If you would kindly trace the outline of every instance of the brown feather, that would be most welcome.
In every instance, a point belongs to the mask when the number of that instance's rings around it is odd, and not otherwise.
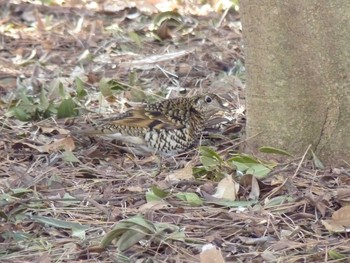
[[[150,152],[158,152],[162,153],[177,152],[184,150],[191,146],[202,132],[205,126],[205,122],[216,112],[224,108],[222,101],[216,94],[209,94],[185,98],[179,98],[171,99],[137,108],[131,109],[124,113],[110,118],[104,119],[95,126],[93,130],[83,130],[74,133],[97,135],[112,137],[130,144],[134,144],[143,145],[143,150],[148,148]]]

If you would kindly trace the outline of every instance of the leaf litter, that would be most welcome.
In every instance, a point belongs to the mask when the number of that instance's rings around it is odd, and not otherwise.
[[[230,2],[231,8],[185,1],[183,5],[172,1],[68,1],[63,4],[53,0],[42,4],[17,1],[0,1],[1,8],[0,117],[0,262],[54,261],[149,262],[339,262],[349,257],[349,169],[342,168],[326,169],[311,149],[301,157],[293,157],[285,150],[265,146],[260,150],[268,155],[269,160],[260,160],[242,152],[245,117],[244,91],[245,73],[239,14]],[[89,126],[97,120],[141,103],[154,102],[164,98],[195,94],[203,92],[220,93],[227,101],[231,111],[223,115],[213,116],[202,139],[202,147],[171,158],[140,157],[123,151],[124,146],[94,138],[73,138],[68,135],[71,128]],[[285,162],[277,161],[280,154],[289,157]]]

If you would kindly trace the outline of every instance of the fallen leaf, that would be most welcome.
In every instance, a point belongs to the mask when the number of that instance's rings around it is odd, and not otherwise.
[[[200,254],[200,263],[225,263],[225,261],[222,255],[221,250],[221,249],[211,244],[207,244],[202,247],[202,251]]]
[[[70,137],[65,137],[48,144],[40,146],[35,145],[30,143],[22,142],[22,144],[29,146],[29,147],[37,150],[40,152],[55,152],[63,149],[67,151],[71,151],[75,149],[75,144],[72,138]]]
[[[228,199],[233,201],[236,200],[237,194],[239,190],[239,184],[233,180],[231,175],[226,175],[219,183],[215,195],[214,193],[213,197],[218,198],[223,198]]]
[[[321,220],[321,222],[328,231],[331,232],[339,233],[348,232],[350,231],[350,229],[348,226],[347,228],[339,222],[332,220]]]
[[[42,126],[38,126],[40,129],[42,133],[50,133],[59,132],[57,133],[66,135],[70,133],[70,131],[69,130],[55,127],[48,127]]]
[[[250,191],[249,198],[252,200],[258,200],[260,193],[260,189],[258,181],[255,176],[252,176],[251,193]]]
[[[163,200],[160,200],[156,201],[151,201],[144,204],[139,207],[138,210],[139,212],[143,212],[151,210],[154,211],[170,207],[169,203]]]
[[[346,206],[344,207],[343,207],[333,213],[332,218],[334,220],[349,220],[349,226],[350,224],[350,206]]]
[[[332,219],[328,220],[323,220],[321,221],[322,223],[328,231],[340,233],[341,232],[350,232],[350,206],[345,206],[334,212],[332,216]]]
[[[342,188],[338,189],[337,190],[337,200],[342,204],[340,205],[345,206],[350,205],[350,189],[345,188],[341,189]]]
[[[177,170],[174,172],[170,174],[166,177],[166,181],[176,181],[189,180],[193,179],[193,173],[192,168],[193,168],[191,164],[187,164],[184,168]]]
[[[126,191],[127,190],[131,192],[135,192],[139,193],[143,192],[143,191],[142,187],[138,186],[128,186],[130,187],[126,187]]]

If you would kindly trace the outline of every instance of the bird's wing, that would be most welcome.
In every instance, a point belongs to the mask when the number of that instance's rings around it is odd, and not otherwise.
[[[175,121],[171,118],[165,115],[161,112],[156,110],[149,110],[145,108],[135,108],[137,109],[132,109],[121,115],[116,117],[104,120],[104,124],[99,127],[102,129],[113,126],[118,127],[122,127],[140,129],[147,128],[156,130],[165,129],[169,130],[176,129],[182,129],[185,125]]]

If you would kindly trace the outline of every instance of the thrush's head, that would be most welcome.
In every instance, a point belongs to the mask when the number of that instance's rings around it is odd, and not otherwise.
[[[197,109],[203,113],[206,119],[210,117],[214,114],[226,108],[223,103],[223,102],[220,97],[214,94],[209,93],[209,94],[199,96],[195,98],[195,104]]]

